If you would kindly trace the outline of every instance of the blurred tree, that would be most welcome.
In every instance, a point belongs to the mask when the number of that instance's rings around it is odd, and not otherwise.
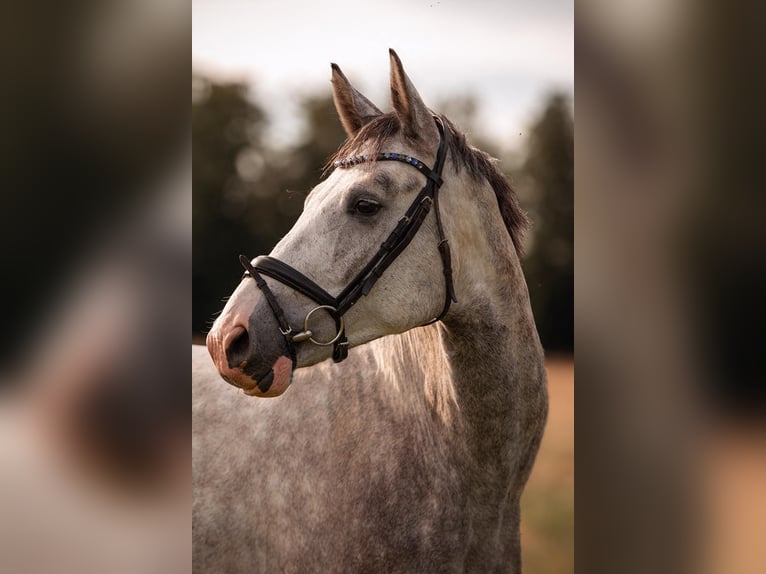
[[[573,348],[574,201],[573,176],[574,147],[572,114],[569,100],[563,95],[557,94],[550,97],[542,115],[531,130],[526,155],[520,174],[529,197],[526,205],[533,223],[529,253],[524,265],[530,292],[532,306],[543,345],[547,350],[572,352]]]
[[[221,297],[227,292],[223,285],[234,287],[238,278],[235,263],[238,252],[245,252],[258,236],[246,223],[242,215],[252,207],[242,189],[242,182],[238,176],[237,165],[244,153],[259,148],[265,126],[265,116],[261,109],[248,100],[246,85],[237,83],[217,84],[196,76],[193,80],[192,136],[193,152],[193,254],[193,330],[197,333],[205,333],[210,317],[221,307]]]
[[[465,133],[470,144],[475,147],[484,151],[497,158],[501,158],[501,151],[496,141],[486,135],[482,127],[482,122],[479,116],[480,107],[476,97],[470,93],[443,98],[434,109],[437,113],[441,113],[451,121],[459,131]]]
[[[339,120],[332,98],[329,94],[325,96],[312,96],[303,98],[301,105],[306,127],[302,139],[292,151],[291,156],[291,161],[296,167],[294,184],[297,189],[309,190],[318,183],[324,165],[329,157],[338,149],[345,139],[346,135]]]
[[[306,192],[319,182],[322,166],[343,140],[344,135],[331,98],[306,97],[301,101],[301,112],[305,120],[304,134],[294,147],[274,149],[265,142],[267,122],[264,111],[251,99],[247,85],[240,83],[219,84],[195,75],[193,82],[193,104],[192,127],[194,204],[193,333],[198,335],[206,333],[212,319],[223,306],[223,300],[235,287],[241,275],[237,257],[240,252],[250,256],[269,252],[280,238],[290,229],[301,212]]]

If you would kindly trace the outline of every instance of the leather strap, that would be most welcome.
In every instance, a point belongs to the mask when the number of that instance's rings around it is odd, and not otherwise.
[[[288,349],[295,364],[294,342],[292,339],[293,331],[286,319],[282,310],[272,292],[260,275],[260,273],[277,280],[321,305],[337,308],[336,299],[310,279],[292,267],[274,258],[266,256],[259,256],[252,265],[245,256],[240,255],[240,261],[245,268],[247,274],[253,277],[266,298],[280,325],[280,329],[288,343]],[[348,350],[347,338],[345,332],[333,346],[333,358],[335,362],[339,362],[347,358]],[[341,329],[340,317],[342,313],[331,313],[337,329]],[[266,285],[265,290],[262,285]]]
[[[296,354],[295,345],[292,336],[292,330],[286,318],[282,309],[273,293],[266,282],[251,264],[249,260],[244,255],[240,255],[239,260],[242,265],[246,269],[246,273],[253,277],[258,287],[262,292],[270,307],[277,321],[280,331],[283,335],[286,341],[289,355],[293,364],[294,369],[296,365]]]
[[[336,298],[331,295],[312,280],[292,267],[277,259],[267,256],[260,256],[255,259],[253,267],[262,274],[275,279],[306,296],[321,305],[335,306]]]

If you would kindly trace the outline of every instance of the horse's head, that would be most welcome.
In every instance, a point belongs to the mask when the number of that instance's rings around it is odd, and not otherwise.
[[[391,51],[391,96],[394,111],[384,114],[353,87],[336,65],[331,68],[335,106],[349,138],[339,152],[335,170],[308,194],[303,213],[289,233],[276,245],[270,257],[242,262],[248,270],[207,337],[208,349],[223,378],[254,396],[280,396],[290,383],[293,368],[312,365],[331,357],[341,361],[348,349],[386,335],[401,333],[437,318],[449,307],[451,287],[449,250],[437,219],[440,163],[449,157],[443,132],[448,132],[425,105],[404,70],[398,56]],[[452,187],[445,169],[443,191]],[[396,158],[377,155],[386,152],[396,152]],[[387,242],[389,250],[381,256],[380,247]]]

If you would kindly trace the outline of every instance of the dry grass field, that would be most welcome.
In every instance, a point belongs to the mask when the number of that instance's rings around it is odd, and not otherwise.
[[[766,570],[766,487],[766,434],[762,425],[755,428],[730,424],[713,429],[714,437],[709,440],[700,465],[701,487],[706,502],[702,505],[704,519],[699,544],[699,571],[705,574],[763,574]]]
[[[574,366],[572,357],[555,357],[547,359],[548,384],[550,399],[549,417],[541,447],[536,463],[522,499],[522,542],[524,573],[529,574],[566,574],[574,571]]]

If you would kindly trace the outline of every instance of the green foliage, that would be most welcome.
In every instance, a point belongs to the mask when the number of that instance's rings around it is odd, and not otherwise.
[[[526,156],[521,172],[522,185],[529,197],[526,207],[533,223],[528,257],[525,261],[525,269],[534,314],[543,345],[547,350],[572,352],[573,348],[574,214],[574,179],[573,166],[574,156],[573,123],[569,101],[561,95],[555,95],[550,98],[543,113],[531,131]]]

